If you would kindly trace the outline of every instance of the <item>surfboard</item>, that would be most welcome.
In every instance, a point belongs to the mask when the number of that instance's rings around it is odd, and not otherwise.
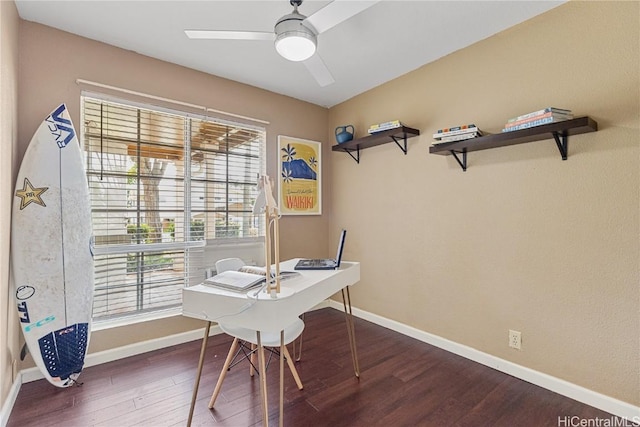
[[[37,367],[51,384],[60,387],[67,387],[75,383],[83,367],[90,336],[94,283],[90,198],[84,166],[84,157],[66,106],[62,103],[38,127],[25,153],[17,178],[12,211],[11,242],[12,269],[15,299],[25,341]]]

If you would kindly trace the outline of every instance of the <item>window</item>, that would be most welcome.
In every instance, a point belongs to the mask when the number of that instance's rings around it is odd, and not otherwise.
[[[94,95],[82,94],[83,125],[82,138],[91,197],[95,268],[94,320],[103,320],[180,307],[182,287],[200,282],[204,276],[203,254],[205,244],[234,239],[246,240],[264,235],[264,220],[251,212],[256,193],[256,176],[264,172],[265,129],[110,99]]]

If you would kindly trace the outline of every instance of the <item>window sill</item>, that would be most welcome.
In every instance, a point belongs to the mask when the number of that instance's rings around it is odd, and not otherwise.
[[[137,324],[172,317],[181,316],[182,311],[180,307],[170,309],[134,315],[116,319],[93,321],[91,329],[92,332]]]

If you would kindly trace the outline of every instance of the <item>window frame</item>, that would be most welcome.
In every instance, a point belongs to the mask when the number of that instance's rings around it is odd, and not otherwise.
[[[265,226],[262,216],[258,216],[257,236],[213,237],[207,228],[202,240],[192,240],[190,235],[193,219],[192,210],[193,202],[191,161],[186,161],[183,166],[184,170],[184,181],[182,201],[184,205],[183,224],[189,219],[189,227],[184,227],[184,240],[167,243],[106,244],[94,245],[93,249],[94,257],[106,256],[112,254],[124,254],[132,251],[144,253],[175,250],[187,252],[191,250],[198,250],[202,252],[200,264],[196,269],[204,279],[205,260],[205,246],[220,247],[244,246],[263,242]],[[88,161],[91,151],[85,145],[87,141],[85,121],[85,100],[94,100],[100,102],[118,104],[138,110],[145,110],[180,117],[185,126],[183,148],[185,158],[190,159],[193,152],[191,144],[193,138],[192,127],[193,123],[212,123],[218,126],[226,126],[236,129],[255,131],[260,136],[257,141],[258,153],[249,164],[253,168],[257,168],[257,174],[264,174],[266,170],[266,149],[267,131],[266,127],[218,118],[209,113],[197,114],[192,112],[149,104],[89,91],[81,91],[81,145]],[[176,307],[145,311],[131,310],[124,314],[105,317],[94,317],[93,321],[100,329],[154,319],[178,314],[181,308],[181,293]],[[223,212],[228,219],[230,215],[229,205],[227,201],[225,210],[199,210],[206,215]],[[230,176],[227,169],[224,182],[228,188],[230,184]],[[196,283],[192,280],[190,284],[185,276],[181,287]],[[227,157],[232,156],[228,144],[225,151]],[[205,186],[210,184],[210,180],[201,180]],[[87,176],[95,173],[87,168]],[[247,215],[246,207],[241,211]],[[242,185],[249,185],[247,180]],[[244,202],[242,206],[246,206],[246,198]],[[136,286],[141,287],[139,282]]]

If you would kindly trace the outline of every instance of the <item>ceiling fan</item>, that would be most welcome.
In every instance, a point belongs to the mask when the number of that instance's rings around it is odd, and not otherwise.
[[[317,36],[375,4],[381,0],[369,1],[357,1],[335,0],[307,18],[298,12],[298,7],[302,4],[302,0],[290,0],[289,2],[293,7],[293,11],[277,20],[273,32],[201,30],[185,30],[185,34],[192,39],[260,40],[274,41],[276,50],[283,57],[291,61],[302,61],[321,87],[327,86],[335,82],[334,78],[316,51],[317,43]]]

